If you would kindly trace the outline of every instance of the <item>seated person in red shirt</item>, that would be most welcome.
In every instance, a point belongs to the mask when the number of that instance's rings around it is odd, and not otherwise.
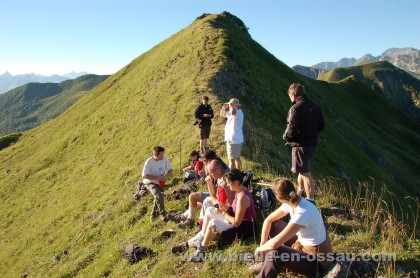
[[[199,160],[199,152],[195,150],[193,150],[190,155],[190,165],[187,167],[183,168],[184,173],[184,182],[200,178],[199,172],[202,171],[203,167],[203,162]]]

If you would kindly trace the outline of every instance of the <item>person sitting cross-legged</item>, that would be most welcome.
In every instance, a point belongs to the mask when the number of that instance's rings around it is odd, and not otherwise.
[[[235,192],[235,197],[232,203],[232,209],[230,213],[219,208],[209,207],[206,211],[203,223],[202,230],[189,240],[181,245],[173,247],[171,252],[176,253],[184,252],[189,247],[197,247],[197,252],[190,257],[190,261],[197,262],[205,260],[206,253],[209,243],[219,234],[235,227],[239,229],[253,231],[253,223],[256,217],[256,213],[252,196],[251,194],[242,184],[244,174],[239,169],[234,169],[230,172],[225,174],[224,178],[231,190]]]

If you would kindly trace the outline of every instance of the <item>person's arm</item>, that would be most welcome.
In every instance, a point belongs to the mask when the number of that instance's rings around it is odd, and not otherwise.
[[[240,226],[243,220],[246,210],[250,205],[250,201],[248,197],[243,195],[241,195],[238,200],[236,210],[235,216],[232,216],[223,211],[222,214],[228,222],[229,221],[233,226],[237,227]]]
[[[217,204],[218,201],[217,200],[216,188],[215,187],[213,181],[214,180],[212,176],[210,174],[205,178],[208,187],[208,191],[210,196],[209,196],[213,204]]]
[[[162,177],[158,176],[154,176],[150,174],[147,174],[143,176],[144,179],[153,180],[158,180]]]
[[[213,109],[212,109],[210,105],[209,108],[210,114],[207,114],[210,119],[213,119],[214,117]]]
[[[142,173],[142,178],[145,179],[151,180],[155,180],[159,178],[159,176],[155,176],[150,174],[151,172],[150,168],[147,162],[147,160],[143,168]]]
[[[199,105],[196,109],[194,114],[196,119],[201,120],[202,120],[203,116],[203,114],[200,108],[201,108],[201,105]]]
[[[258,247],[257,246],[256,252],[264,252],[277,249],[278,248],[283,244],[286,242],[296,234],[303,226],[298,224],[292,223],[289,222],[283,231],[282,230],[279,234],[267,241],[262,245]]]
[[[227,113],[226,109],[227,109],[226,105],[224,104],[221,109],[220,112],[220,117],[225,118]]]
[[[269,215],[268,215],[263,224],[261,235],[261,237],[260,246],[264,245],[269,239],[269,234],[271,229],[272,223],[282,218],[288,214],[289,213],[279,208],[273,212]]]
[[[168,178],[170,178],[172,176],[173,170],[171,169],[167,171],[166,175],[164,175],[164,181],[168,180]]]
[[[298,134],[298,124],[299,126],[298,120],[298,116],[295,109],[292,107],[289,111],[288,118],[288,122],[287,127],[283,135],[283,139],[287,142],[292,142],[294,137]]]

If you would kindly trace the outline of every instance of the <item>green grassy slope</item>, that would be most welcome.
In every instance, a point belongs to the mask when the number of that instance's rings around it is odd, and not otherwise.
[[[403,115],[363,84],[354,80],[348,80],[335,84],[303,78],[275,58],[251,38],[241,22],[228,14],[204,16],[136,59],[93,89],[57,118],[29,131],[24,132],[18,142],[0,152],[0,246],[0,277],[15,277],[20,275],[66,277],[80,276],[95,277],[112,276],[117,277],[172,276],[195,275],[190,264],[180,264],[179,259],[171,254],[168,248],[173,242],[152,243],[151,237],[174,224],[150,223],[145,212],[151,204],[151,198],[146,198],[138,205],[132,201],[133,183],[140,179],[141,168],[153,145],[160,144],[166,148],[166,155],[177,170],[187,162],[187,153],[198,146],[197,130],[192,127],[194,109],[205,93],[216,112],[229,97],[239,97],[246,116],[244,160],[245,168],[252,168],[258,176],[271,176],[279,173],[289,175],[290,149],[285,146],[281,138],[290,102],[286,93],[289,84],[298,81],[308,86],[310,97],[322,106],[327,122],[327,130],[321,135],[319,151],[314,161],[314,176],[347,176],[355,180],[373,177],[382,186],[384,181],[392,191],[403,195],[419,191],[419,177],[414,166],[420,163],[415,151],[419,149],[418,124]],[[123,247],[130,242],[152,246],[158,255],[130,268],[121,255]],[[209,144],[224,156],[223,133],[224,121],[216,116]],[[184,208],[186,200],[166,203],[169,209],[180,210]],[[207,264],[199,268],[209,275],[215,272],[215,264]],[[178,232],[177,241],[188,236],[185,232]],[[231,275],[245,272],[235,267]]]
[[[67,80],[60,83],[29,83],[14,89],[4,94],[0,95],[0,135],[2,135],[13,132],[28,130],[56,117],[77,101],[82,96],[89,90],[93,88],[108,77],[89,74],[77,78],[73,80]]]
[[[352,67],[342,68],[337,68],[329,71],[319,79],[331,82],[337,82],[352,75],[354,76],[378,93],[384,96],[396,107],[414,119],[418,121],[420,120],[420,81],[408,73],[386,61],[381,61]]]

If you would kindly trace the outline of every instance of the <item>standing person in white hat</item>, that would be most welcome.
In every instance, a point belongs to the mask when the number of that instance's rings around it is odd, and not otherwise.
[[[227,153],[229,160],[229,168],[233,169],[235,168],[241,170],[242,164],[240,156],[241,154],[242,144],[244,141],[243,130],[244,114],[243,114],[239,100],[236,98],[232,98],[229,102],[224,104],[220,112],[220,116],[227,119],[225,127],[225,138],[227,149]]]

